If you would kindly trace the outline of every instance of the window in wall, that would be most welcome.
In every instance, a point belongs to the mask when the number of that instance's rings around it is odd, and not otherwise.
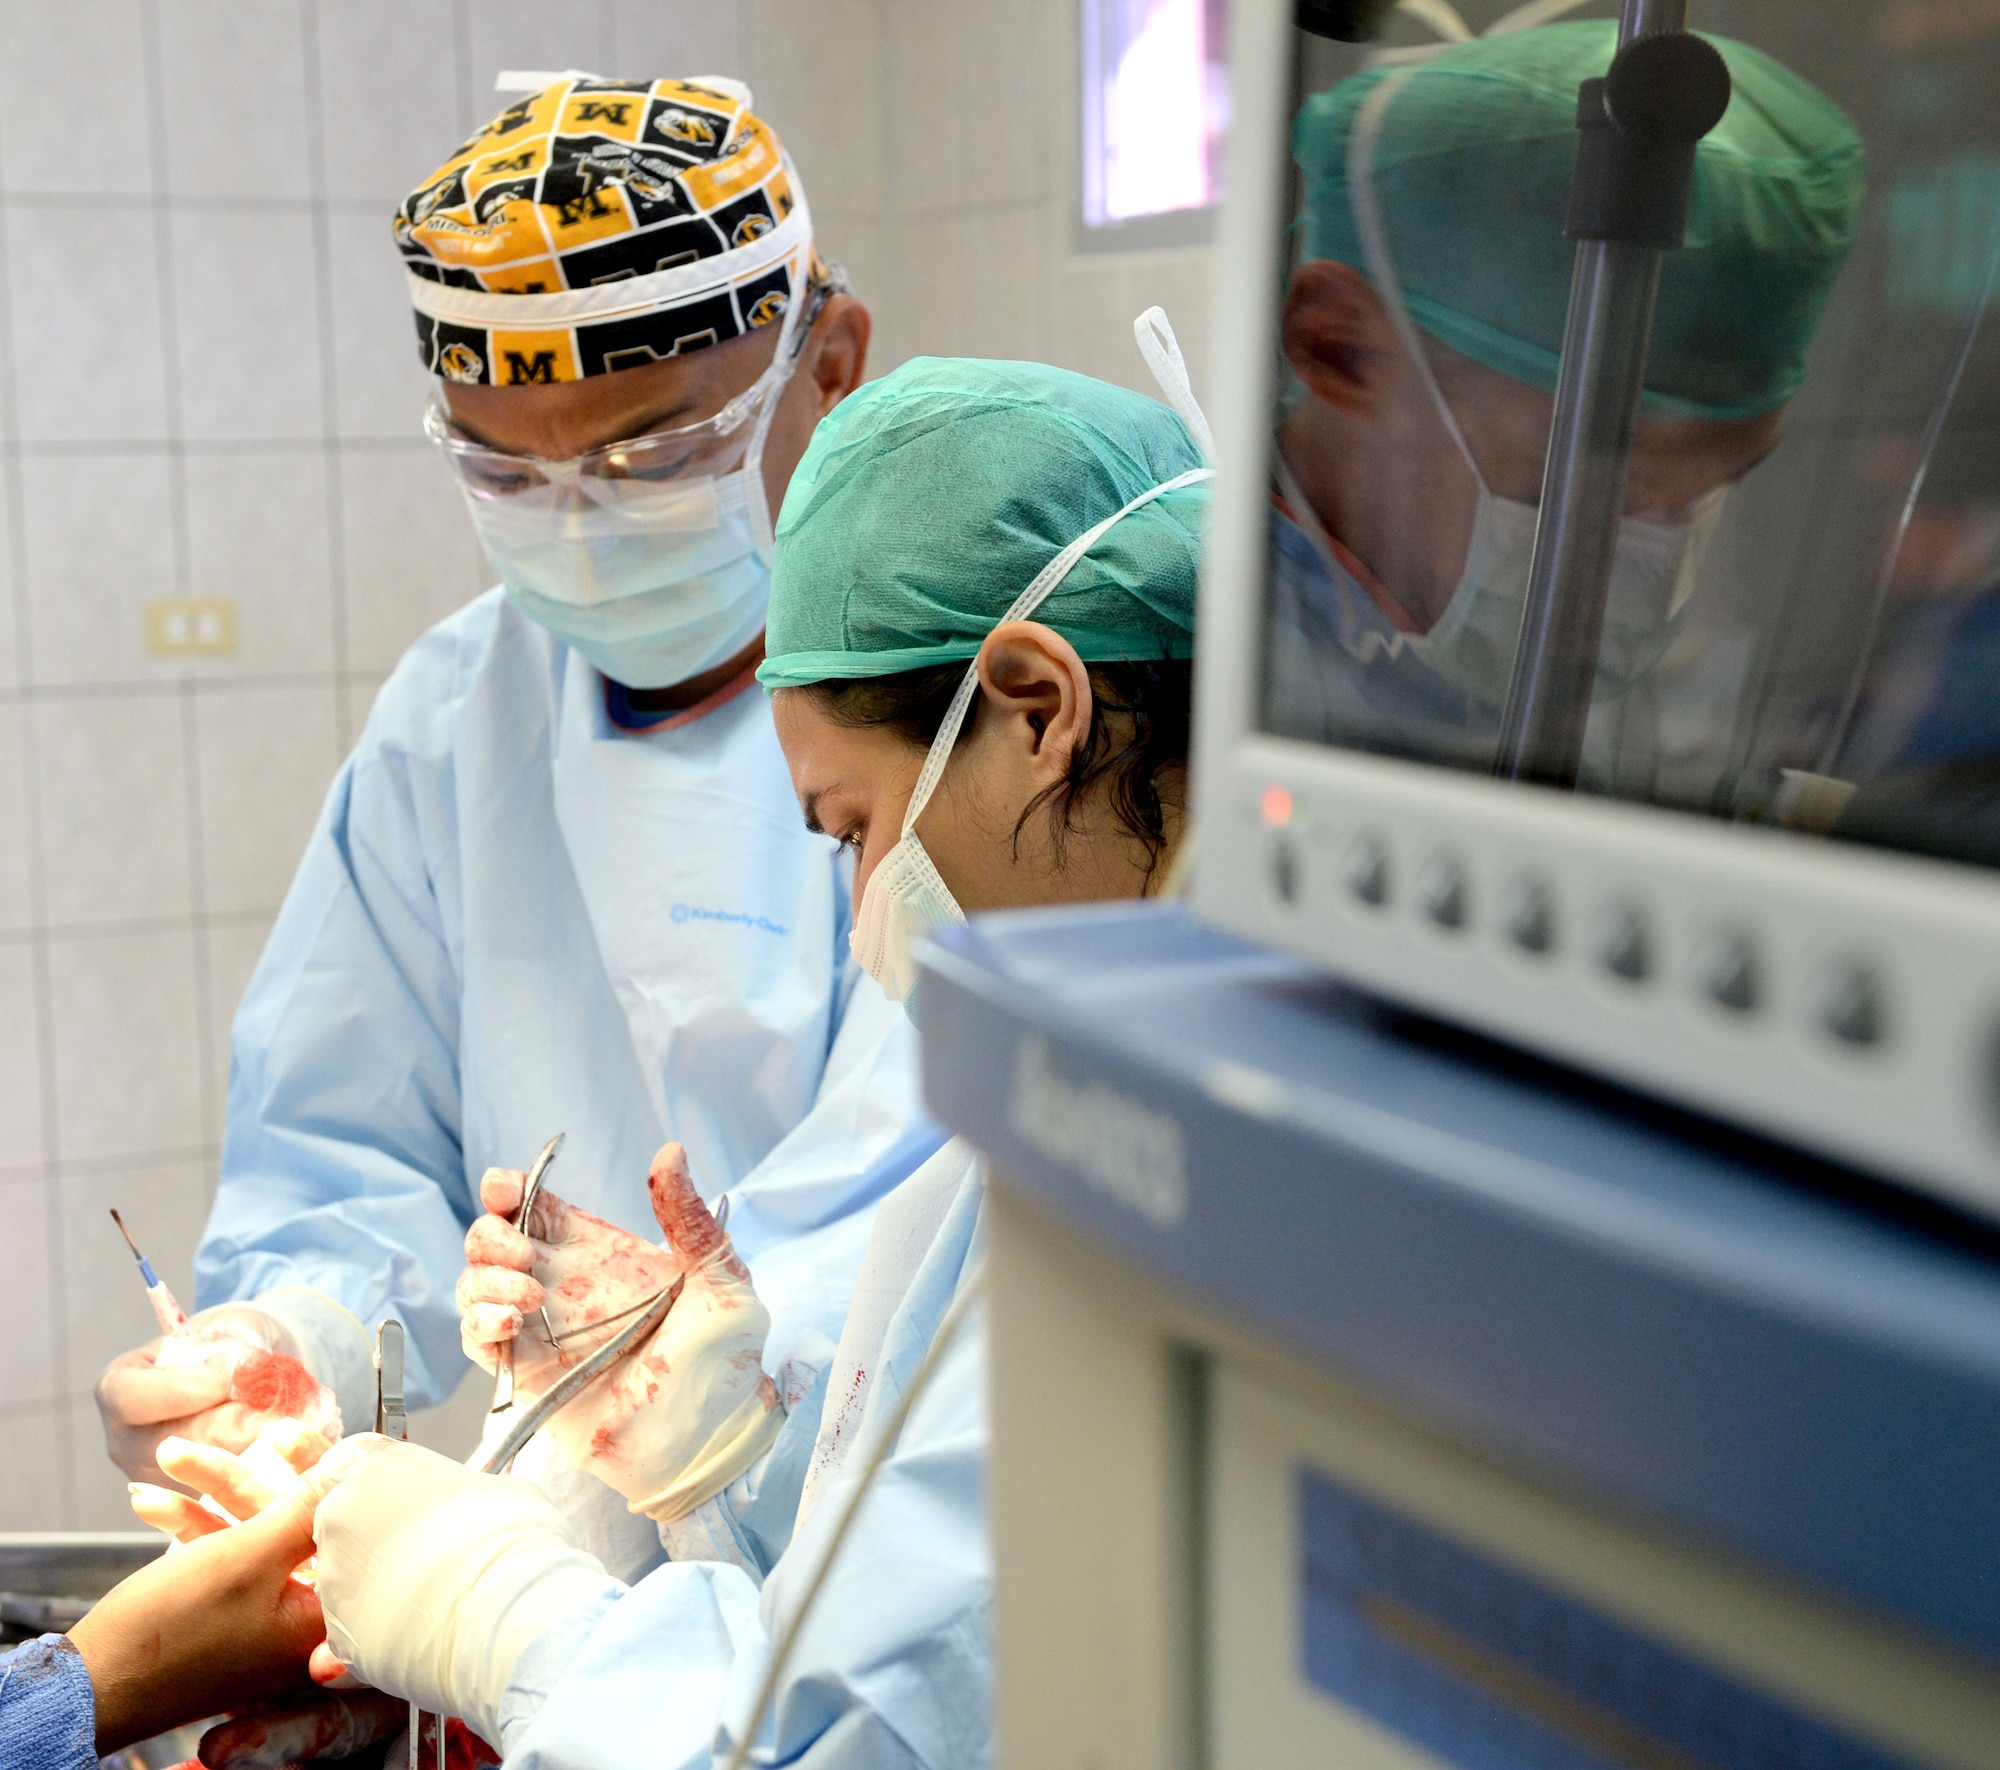
[[[1116,229],[1132,222],[1208,209],[1221,198],[1221,155],[1228,122],[1224,0],[1083,0],[1083,217],[1087,229]]]

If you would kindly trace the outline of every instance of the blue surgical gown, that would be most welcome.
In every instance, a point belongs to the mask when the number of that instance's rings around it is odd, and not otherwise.
[[[508,1770],[607,1770],[638,1763],[678,1770],[728,1763],[768,1673],[773,1644],[796,1615],[868,1459],[980,1256],[983,1185],[978,1158],[954,1139],[886,1200],[861,1281],[865,1293],[892,1290],[875,1335],[856,1354],[849,1331],[836,1369],[870,1372],[858,1422],[838,1394],[810,1417],[795,1410],[785,1432],[810,1434],[821,1481],[785,1551],[762,1582],[742,1566],[695,1561],[669,1563],[626,1592],[608,1580],[601,1595],[552,1620],[518,1661],[499,1719]],[[985,1505],[985,1323],[976,1303],[910,1413],[790,1654],[770,1716],[758,1730],[751,1762],[839,1770],[984,1766],[991,1762],[991,1564]],[[919,1240],[904,1232],[917,1221],[930,1232]],[[891,1217],[914,1194],[916,1208]]]
[[[874,1199],[935,1144],[886,1165],[916,1112],[914,1045],[903,1016],[860,977],[847,953],[851,869],[833,842],[804,830],[764,694],[753,688],[689,722],[637,734],[611,723],[600,676],[494,590],[428,632],[390,677],[334,786],[235,1021],[221,1183],[195,1266],[199,1304],[262,1298],[302,1332],[355,1430],[371,1404],[366,1331],[393,1314],[409,1329],[407,1388],[414,1405],[442,1401],[466,1370],[452,1296],[485,1167],[523,1167],[553,1132],[568,1133],[549,1184],[580,1207],[654,1240],[644,1176],[660,1143],[681,1140],[704,1195],[732,1194],[732,1229],[774,1313],[773,1357],[809,1354],[838,1329]]]

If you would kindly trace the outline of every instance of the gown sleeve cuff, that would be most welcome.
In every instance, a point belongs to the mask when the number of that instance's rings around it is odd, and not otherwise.
[[[600,1591],[570,1604],[538,1633],[519,1654],[498,1707],[498,1746],[509,1755],[521,1732],[542,1708],[552,1690],[619,1599],[627,1594],[628,1587],[607,1576]]]
[[[48,1633],[0,1656],[0,1770],[96,1770],[94,1691],[84,1659],[65,1635]]]
[[[367,1330],[353,1314],[325,1293],[304,1285],[285,1285],[268,1290],[255,1298],[255,1305],[276,1318],[297,1343],[299,1359],[314,1376],[335,1394],[341,1413],[343,1431],[348,1434],[372,1429],[375,1391],[372,1347]]]

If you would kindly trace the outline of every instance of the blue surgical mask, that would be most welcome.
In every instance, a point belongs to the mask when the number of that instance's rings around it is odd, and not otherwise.
[[[796,299],[787,311],[772,362],[756,382],[713,419],[611,445],[571,461],[528,460],[491,451],[450,435],[447,416],[434,412],[431,431],[457,466],[476,533],[510,600],[611,679],[637,690],[672,686],[710,670],[747,648],[764,627],[769,597],[772,525],[762,472],[765,442],[797,358],[794,344],[811,317]]]
[[[770,586],[768,520],[760,474],[746,467],[723,477],[673,485],[645,503],[571,509],[556,516],[513,517],[504,504],[469,501],[481,542],[509,597],[524,613],[575,649],[605,676],[630,688],[661,688],[698,676],[744,650],[764,627]]]

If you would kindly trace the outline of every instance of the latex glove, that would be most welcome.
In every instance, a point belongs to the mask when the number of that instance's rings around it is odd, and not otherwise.
[[[681,1144],[664,1145],[648,1174],[649,1198],[684,1288],[665,1320],[648,1341],[561,1410],[546,1429],[567,1459],[622,1493],[632,1510],[666,1524],[679,1519],[730,1483],[770,1447],[785,1421],[775,1385],[761,1365],[770,1316],[752,1286],[748,1270],[694,1186]]]
[[[624,1590],[593,1557],[576,1547],[564,1518],[537,1486],[521,1478],[478,1475],[427,1449],[366,1434],[349,1439],[328,1455],[314,1479],[337,1482],[320,1505],[316,1520],[318,1587],[329,1647],[356,1677],[432,1711],[460,1717],[483,1738],[497,1739],[500,1704],[520,1654],[551,1623],[578,1604]]]
[[[167,1532],[184,1544],[244,1521],[297,1490],[302,1477],[316,1465],[330,1446],[317,1430],[298,1421],[268,1423],[240,1454],[182,1439],[167,1437],[155,1448],[164,1474],[197,1496],[144,1483],[129,1484],[131,1504],[140,1521]]]
[[[155,1453],[160,1440],[170,1435],[233,1452],[247,1448],[263,1426],[277,1420],[297,1420],[318,1430],[329,1443],[340,1438],[341,1420],[335,1397],[300,1362],[301,1349],[278,1317],[250,1303],[219,1305],[191,1317],[187,1333],[159,1337],[112,1360],[100,1378],[95,1393],[111,1458],[132,1480],[157,1483],[164,1479]]]
[[[508,1221],[518,1209],[526,1177],[520,1171],[494,1168],[481,1178],[481,1200],[488,1214],[476,1219],[465,1239],[467,1266],[455,1288],[464,1351],[484,1369],[494,1371],[499,1346],[513,1340],[516,1393],[532,1397],[543,1392],[565,1368],[602,1342],[604,1335],[589,1332],[599,1323],[644,1304],[677,1275],[678,1267],[662,1249],[574,1206],[546,1189],[539,1193],[524,1230]],[[545,1307],[563,1351],[550,1345],[537,1312]]]
[[[96,1705],[97,1747],[101,1754],[207,1716],[241,1701],[312,1689],[305,1675],[308,1656],[323,1635],[320,1602],[293,1572],[313,1552],[312,1515],[324,1487],[317,1471],[237,1528],[222,1530],[160,1558],[119,1584],[69,1632],[90,1673]]]

